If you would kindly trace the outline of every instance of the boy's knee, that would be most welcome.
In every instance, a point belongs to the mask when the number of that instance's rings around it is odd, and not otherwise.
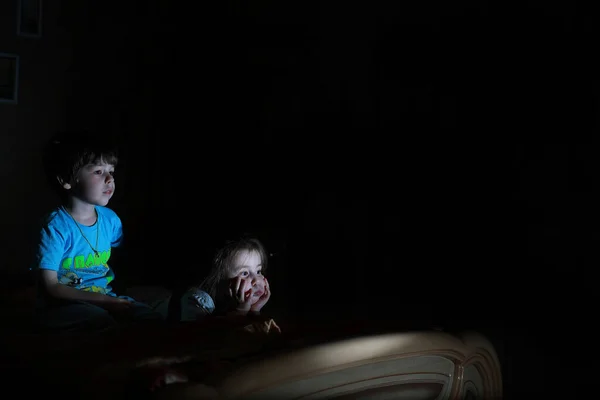
[[[86,322],[90,330],[101,330],[118,327],[118,323],[107,311],[103,310],[94,313],[90,315]]]
[[[111,328],[117,326],[117,321],[105,310],[99,307],[83,303],[77,303],[54,309],[47,310],[39,315],[37,319],[38,328],[43,331],[99,331]]]
[[[133,317],[133,321],[161,321],[165,319],[165,316],[155,310],[149,306],[143,303],[135,302],[133,306],[133,311],[132,309]]]

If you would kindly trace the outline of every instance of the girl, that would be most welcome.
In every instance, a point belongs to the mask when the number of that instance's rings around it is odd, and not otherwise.
[[[253,334],[282,333],[273,319],[254,318],[249,322],[245,316],[257,316],[270,298],[271,293],[268,281],[264,275],[267,265],[267,254],[263,245],[257,238],[244,236],[236,240],[229,241],[216,252],[209,274],[199,286],[187,290],[182,297],[179,321],[195,321],[209,315],[218,317],[205,320],[201,327],[223,330],[223,334],[231,329]],[[155,365],[148,365],[136,371],[132,383],[134,390],[139,390],[139,385],[152,391],[174,382],[202,381],[207,375],[218,374],[230,367],[231,361],[226,360],[200,363],[199,365],[177,365],[178,361],[172,362],[166,358],[159,357],[158,361],[153,361]],[[241,339],[247,336],[232,336],[227,346],[231,346],[243,354],[248,348]],[[174,336],[180,345],[185,346],[186,338],[195,337],[192,332],[180,337]],[[253,342],[249,341],[250,348],[254,349]],[[192,342],[197,344],[197,339]]]
[[[213,261],[213,266],[208,276],[200,286],[215,300],[216,307],[215,312],[219,315],[239,315],[258,314],[270,298],[271,293],[269,285],[264,273],[267,268],[267,256],[264,246],[257,238],[245,236],[236,240],[227,242],[222,248],[218,250]]]
[[[187,321],[196,320],[204,315],[229,316],[257,316],[270,298],[271,294],[270,286],[264,274],[267,268],[267,254],[264,246],[257,238],[250,236],[243,236],[235,240],[228,241],[216,252],[209,274],[199,286],[187,290],[182,297],[180,321]]]

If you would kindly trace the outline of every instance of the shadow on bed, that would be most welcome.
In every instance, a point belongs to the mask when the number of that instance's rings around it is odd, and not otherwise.
[[[273,320],[267,317],[256,319],[252,325],[247,318],[210,317],[202,321],[172,324],[152,330],[140,329],[107,334],[36,334],[31,331],[30,318],[35,290],[30,284],[8,292],[3,292],[1,308],[5,323],[0,331],[0,364],[3,387],[13,387],[25,396],[59,393],[62,398],[128,398],[205,399],[212,398],[235,399],[348,399],[352,398],[371,399],[500,399],[502,392],[500,364],[494,348],[485,337],[477,333],[445,332],[427,325],[388,320],[277,319],[282,333],[270,329]],[[166,369],[183,372],[188,382],[174,383],[150,392],[153,377]]]
[[[348,320],[344,321],[302,320],[280,322],[282,333],[249,327],[247,318],[234,319],[218,317],[211,317],[199,322],[174,324],[154,331],[133,330],[117,334],[39,335],[19,329],[4,330],[2,334],[2,374],[5,386],[16,386],[25,395],[60,393],[62,398],[110,398],[218,399],[348,399],[352,398],[371,399],[500,399],[502,391],[500,365],[494,349],[485,337],[476,333],[456,334],[426,328],[405,326],[395,321]],[[149,390],[154,374],[166,369],[181,371],[188,381],[167,385],[154,391]],[[268,317],[253,322],[267,326],[271,321]]]

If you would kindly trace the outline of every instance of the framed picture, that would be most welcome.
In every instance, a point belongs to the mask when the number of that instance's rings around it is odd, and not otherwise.
[[[18,3],[17,28],[17,35],[37,38],[41,37],[42,29],[42,0],[19,0]]]
[[[12,54],[0,53],[0,103],[11,103],[16,104],[18,99],[18,86],[19,64],[19,56]]]

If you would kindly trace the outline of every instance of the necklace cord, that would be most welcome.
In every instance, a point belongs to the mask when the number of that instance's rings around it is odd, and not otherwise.
[[[70,212],[63,206],[64,211],[70,216],[73,221],[80,232],[85,241],[86,241],[96,256],[98,256],[99,253],[97,249],[98,248],[98,244],[99,230],[100,229],[99,222],[99,215],[96,209],[94,209],[96,213],[96,218],[97,216],[96,222],[97,226],[96,227],[96,244],[95,248],[93,247],[88,239],[83,232],[81,228]]]

